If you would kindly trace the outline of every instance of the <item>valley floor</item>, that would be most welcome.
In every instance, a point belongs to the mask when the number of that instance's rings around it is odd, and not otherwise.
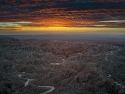
[[[77,41],[69,39],[65,40],[61,39],[20,39],[9,37],[0,37],[0,94],[125,94],[125,45],[122,40],[122,42],[105,41],[99,40],[98,41],[94,40],[77,40]]]

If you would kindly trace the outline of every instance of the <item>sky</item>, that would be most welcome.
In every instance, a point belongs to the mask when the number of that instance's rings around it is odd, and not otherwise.
[[[125,31],[125,0],[0,0],[0,34],[11,34],[32,33],[67,33],[96,32],[110,32],[117,33],[121,32],[124,33]]]

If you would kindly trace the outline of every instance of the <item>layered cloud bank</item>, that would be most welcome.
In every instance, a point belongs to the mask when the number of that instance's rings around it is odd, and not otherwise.
[[[124,10],[125,4],[125,0],[30,0],[32,1],[24,0],[26,1],[22,0],[18,1],[14,0],[8,1],[10,0],[3,0],[5,1],[0,1],[0,31],[6,31],[10,30],[19,31],[28,31],[30,27],[32,29],[30,30],[39,31],[47,31],[43,29],[45,29],[49,27],[56,27],[56,31],[57,29],[57,27],[61,27],[61,30],[58,31],[62,31],[62,27],[68,27],[68,29],[66,30],[72,31],[72,29],[69,30],[69,27],[78,28],[83,28],[82,31],[84,31],[84,28],[123,28],[125,27],[125,8]],[[122,30],[120,29],[117,31]],[[49,30],[50,29],[46,30],[49,31]]]

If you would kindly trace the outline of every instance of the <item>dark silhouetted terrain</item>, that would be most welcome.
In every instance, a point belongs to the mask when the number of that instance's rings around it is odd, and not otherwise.
[[[125,39],[124,35],[110,35],[107,36],[103,35],[97,36],[99,35],[81,35],[77,36],[73,35],[50,35],[28,36],[0,36],[0,94],[125,94]]]

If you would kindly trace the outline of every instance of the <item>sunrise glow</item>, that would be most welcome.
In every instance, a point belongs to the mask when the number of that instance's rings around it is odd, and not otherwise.
[[[34,0],[32,1],[22,0],[19,2],[15,0],[10,1],[6,0],[2,1],[4,2],[0,1],[1,8],[0,9],[0,33],[4,33],[11,32],[25,33],[26,32],[31,33],[35,32],[44,33],[60,33],[89,32],[125,32],[125,8],[124,10],[125,5],[124,0],[118,0],[120,1],[114,0],[83,0],[85,1],[79,0],[72,0],[74,1],[68,0],[64,0],[60,1],[56,0],[55,2],[50,0]]]

